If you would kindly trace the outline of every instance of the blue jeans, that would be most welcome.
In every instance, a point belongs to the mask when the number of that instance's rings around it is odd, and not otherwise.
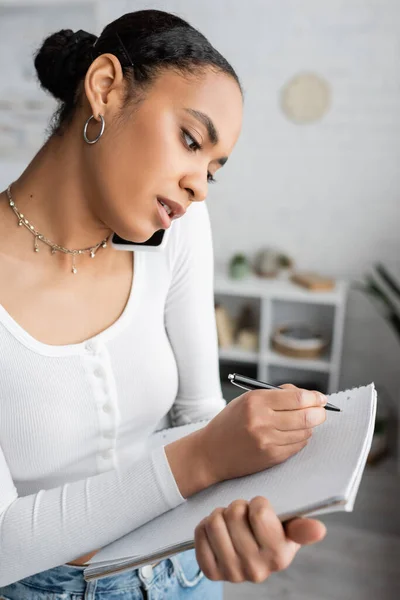
[[[153,568],[151,573],[141,569],[132,570],[86,583],[83,576],[84,567],[65,564],[23,579],[16,583],[0,588],[0,600],[145,600],[222,600],[223,594],[222,583],[208,580],[199,569],[194,549],[162,561]]]

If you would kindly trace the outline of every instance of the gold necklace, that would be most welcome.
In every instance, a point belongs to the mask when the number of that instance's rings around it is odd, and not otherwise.
[[[112,234],[108,236],[99,243],[90,247],[78,250],[71,250],[57,244],[56,244],[37,231],[35,228],[17,208],[11,194],[11,185],[9,185],[7,189],[7,195],[10,206],[18,218],[18,226],[24,226],[35,236],[34,245],[34,251],[39,252],[38,240],[51,247],[51,254],[55,255],[57,251],[67,254],[72,254],[72,267],[71,271],[74,275],[78,272],[75,263],[77,255],[81,255],[86,253],[90,253],[91,258],[94,258],[99,247],[105,248],[107,247],[107,243]]]

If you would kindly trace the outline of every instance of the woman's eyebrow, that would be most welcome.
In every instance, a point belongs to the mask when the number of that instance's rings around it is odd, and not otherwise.
[[[200,111],[194,109],[188,108],[183,109],[203,124],[206,128],[210,143],[214,146],[218,144],[219,140],[219,136],[215,126],[213,122],[210,117],[206,114]],[[217,159],[217,162],[222,166],[227,162],[228,158],[227,156]]]

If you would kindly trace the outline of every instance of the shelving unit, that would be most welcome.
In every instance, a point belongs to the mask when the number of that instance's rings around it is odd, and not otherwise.
[[[257,351],[250,352],[238,347],[220,348],[219,357],[222,365],[232,363],[232,367],[254,367],[257,378],[275,384],[290,382],[301,385],[313,382],[322,391],[332,393],[338,390],[348,284],[344,281],[337,281],[335,290],[324,292],[315,292],[304,289],[288,280],[270,279],[262,279],[252,275],[242,280],[234,280],[216,269],[215,280],[215,299],[223,305],[234,318],[243,304],[251,304],[258,318],[259,347]],[[310,325],[323,332],[330,340],[329,347],[324,355],[316,359],[305,359],[293,358],[282,355],[271,348],[270,340],[274,330],[280,325],[300,323]]]

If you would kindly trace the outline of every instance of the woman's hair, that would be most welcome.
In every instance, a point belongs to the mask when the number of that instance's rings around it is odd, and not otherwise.
[[[87,70],[94,59],[101,54],[110,53],[118,58],[128,85],[125,103],[138,97],[140,92],[150,85],[163,69],[170,68],[181,74],[202,75],[208,67],[229,75],[235,79],[241,89],[239,79],[233,68],[202,34],[180,17],[159,10],[143,10],[126,14],[106,26],[99,37],[81,30],[75,33],[70,29],[62,30],[47,37],[35,55],[35,66],[41,87],[50,92],[60,103],[58,108],[52,119],[52,133],[58,132],[72,120],[80,95]]]

